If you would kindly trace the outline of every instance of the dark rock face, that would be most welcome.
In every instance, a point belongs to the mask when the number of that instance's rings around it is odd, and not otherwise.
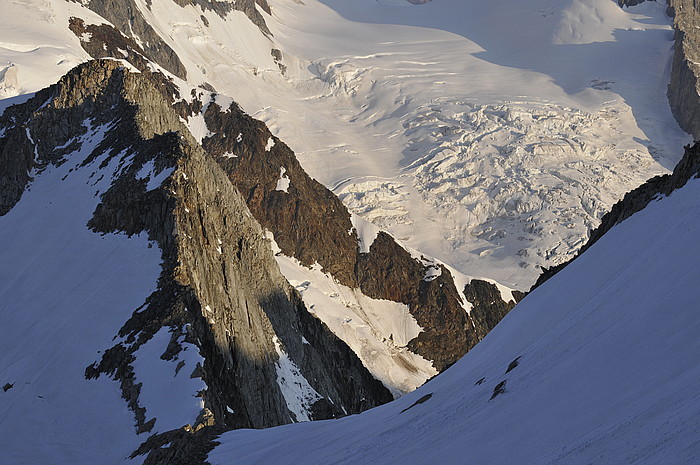
[[[473,279],[465,286],[464,293],[467,299],[472,305],[472,309],[470,313],[471,320],[479,339],[483,339],[508,312],[524,297],[523,293],[517,291],[513,291],[513,296],[515,300],[505,302],[502,297],[500,291],[496,285],[483,280]]]
[[[600,226],[591,232],[589,240],[571,260],[555,267],[544,270],[531,290],[542,284],[565,267],[596,242],[610,229],[644,208],[651,202],[661,196],[668,196],[675,190],[684,186],[689,180],[700,176],[700,142],[696,142],[693,146],[685,146],[685,152],[683,157],[671,174],[654,177],[639,187],[626,194],[624,198],[613,206],[610,212],[603,216]]]
[[[637,5],[646,1],[647,0],[618,0],[618,3],[620,7],[626,6],[628,7]],[[649,0],[652,1],[656,1],[654,0]]]
[[[319,183],[306,175],[294,154],[287,146],[272,135],[263,123],[252,118],[233,105],[227,112],[215,103],[209,105],[204,115],[207,127],[215,135],[204,139],[203,145],[216,159],[243,195],[256,219],[266,228],[274,233],[276,241],[284,254],[295,257],[306,267],[316,262],[343,284],[352,287],[357,287],[354,272],[357,250],[357,235],[353,232],[349,214],[339,199]],[[275,189],[283,168],[291,181],[287,192]],[[266,152],[269,141],[275,142],[273,146]]]
[[[445,267],[441,267],[441,275],[429,281],[424,279],[426,272],[425,266],[410,255],[387,234],[381,231],[372,245],[368,254],[358,254],[357,275],[360,287],[365,294],[373,298],[390,300],[407,304],[411,313],[424,330],[414,339],[410,341],[407,348],[433,362],[434,367],[441,372],[454,363],[478,342],[478,338],[474,333],[466,313],[461,305],[451,274]]]
[[[262,226],[274,233],[275,239],[284,254],[296,258],[306,267],[318,263],[342,285],[361,289],[364,294],[375,299],[385,299],[406,304],[424,331],[408,345],[411,350],[429,360],[441,371],[459,359],[484,336],[472,325],[460,302],[460,297],[448,270],[441,266],[441,276],[431,280],[424,279],[429,268],[396,243],[390,235],[380,232],[367,253],[361,253],[349,213],[341,201],[326,188],[306,174],[289,148],[271,134],[264,124],[244,114],[235,104],[225,110],[215,103],[210,103],[204,115],[207,127],[214,135],[203,140],[203,145],[214,157],[243,195],[252,213]],[[276,189],[282,173],[290,180],[286,191]]]
[[[50,88],[40,92],[26,104],[8,109],[0,120],[4,133],[0,140],[3,180],[10,188],[2,203],[7,211],[16,202],[29,179],[29,170],[50,163],[61,163],[63,157],[77,148],[67,143],[85,132],[81,122],[92,117],[94,123],[111,123],[111,129],[91,157],[107,153],[113,156],[126,152],[134,155],[103,195],[88,226],[95,231],[134,234],[145,231],[162,249],[163,262],[158,288],[118,332],[123,341],[106,350],[101,360],[86,368],[87,379],[106,375],[118,381],[127,404],[134,411],[137,432],[150,432],[156,421],[139,401],[140,384],[135,381],[132,365],[137,350],[162,328],[169,328],[172,341],[163,357],[171,360],[181,350],[177,342],[182,338],[196,345],[205,362],[192,376],[202,377],[208,388],[201,393],[205,408],[189,432],[210,428],[267,427],[299,420],[287,405],[278,381],[279,349],[285,353],[319,396],[308,401],[311,419],[331,418],[361,411],[393,399],[389,391],[367,371],[354,353],[307,310],[298,294],[282,276],[260,226],[251,215],[242,196],[216,162],[199,146],[179,120],[170,103],[164,100],[150,74],[131,74],[116,61],[94,61],[79,66]],[[136,175],[147,161],[158,170],[173,170],[161,186],[147,191],[146,181]],[[173,451],[154,451],[154,457],[171,457],[176,450],[189,450],[184,440],[192,435],[178,433]],[[52,155],[44,160],[34,157],[35,143],[42,148],[38,152]]]
[[[37,162],[34,155],[33,148],[27,136],[28,128],[24,127],[25,122],[20,112],[16,111],[16,107],[10,107],[0,118],[0,127],[7,128],[4,137],[0,138],[0,215],[6,214],[20,199],[30,179],[30,172]]]
[[[204,11],[209,10],[213,11],[223,18],[231,11],[236,10],[243,12],[262,32],[268,35],[271,34],[265,22],[263,17],[256,8],[256,4],[268,14],[271,14],[271,8],[266,0],[239,0],[232,2],[213,0],[172,0],[182,7],[189,5],[197,5]]]
[[[698,31],[700,26],[700,4],[693,0],[669,0],[669,7],[674,13],[675,43],[670,82],[668,89],[668,96],[672,111],[681,128],[693,135],[695,139],[700,139],[700,83],[698,79],[700,75],[700,46],[700,35]]]

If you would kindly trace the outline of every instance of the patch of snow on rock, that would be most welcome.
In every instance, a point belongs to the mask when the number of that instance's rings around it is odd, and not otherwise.
[[[310,421],[310,408],[316,401],[322,398],[308,382],[301,373],[296,364],[292,361],[284,350],[277,336],[273,336],[273,342],[279,359],[276,363],[277,381],[289,410],[294,416],[294,420],[298,422],[306,421]]]
[[[183,349],[171,360],[166,360],[161,357],[167,351],[172,334],[165,326],[159,330],[151,339],[136,351],[133,365],[136,381],[142,383],[139,395],[139,404],[146,408],[146,418],[156,417],[154,432],[163,432],[182,427],[188,424],[194,424],[204,405],[199,392],[207,388],[202,378],[190,378],[197,365],[203,363],[204,359],[199,355],[197,347],[184,341],[181,335],[177,342]]]
[[[136,174],[136,178],[140,180],[143,179],[147,179],[147,183],[146,190],[149,191],[153,190],[161,186],[164,180],[168,178],[173,172],[175,168],[166,168],[157,173],[157,169],[153,160],[148,160]]]
[[[282,167],[280,167],[280,177],[277,182],[276,189],[277,191],[281,191],[287,193],[290,185],[291,180],[290,179],[285,173],[286,173],[286,168]]]
[[[361,253],[369,253],[370,249],[380,230],[378,227],[354,214],[351,214],[351,221],[358,237],[358,242]]]

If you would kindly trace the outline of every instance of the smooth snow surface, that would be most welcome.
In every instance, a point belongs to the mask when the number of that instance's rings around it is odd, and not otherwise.
[[[0,462],[10,464],[113,464],[127,462],[127,456],[146,438],[136,436],[134,415],[120,395],[119,384],[104,376],[96,380],[85,380],[85,368],[102,358],[101,351],[109,347],[122,325],[156,287],[161,260],[159,247],[150,248],[146,236],[102,235],[89,231],[86,225],[99,201],[99,194],[108,189],[124,153],[116,157],[100,170],[104,155],[83,168],[79,166],[103,138],[106,126],[90,129],[80,140],[82,150],[67,156],[68,160],[59,167],[51,166],[32,174],[34,179],[17,205],[0,219],[0,304],[2,311],[0,330],[0,385],[13,384],[12,388],[0,394]]]
[[[133,365],[136,382],[142,384],[139,396],[139,404],[146,409],[147,420],[155,417],[156,421],[152,433],[160,433],[180,428],[188,424],[193,425],[204,406],[199,392],[207,388],[202,379],[190,377],[198,364],[203,364],[204,360],[199,354],[196,346],[185,342],[181,336],[177,343],[183,348],[173,360],[166,360],[162,358],[171,340],[171,334],[168,328],[161,328],[150,340],[136,351]]]
[[[692,465],[700,455],[700,366],[697,362],[700,351],[699,269],[700,251],[700,180],[691,180],[686,187],[656,202],[614,228],[563,271],[525,298],[487,337],[454,366],[413,393],[387,405],[344,419],[280,427],[263,431],[241,430],[224,434],[208,459],[213,465],[278,463],[283,464],[450,463],[507,464],[661,464]],[[491,400],[495,388],[505,380],[504,392]],[[518,357],[518,365],[506,374],[507,367]]]

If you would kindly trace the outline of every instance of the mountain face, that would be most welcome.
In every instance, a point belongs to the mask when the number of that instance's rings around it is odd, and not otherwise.
[[[213,465],[256,463],[360,464],[365,463],[462,463],[466,457],[479,464],[552,464],[615,463],[691,465],[697,461],[699,421],[698,386],[700,375],[696,354],[700,349],[697,281],[700,273],[694,263],[700,253],[696,239],[700,233],[699,179],[691,179],[685,186],[651,204],[613,228],[569,266],[527,296],[481,343],[442,375],[399,400],[358,415],[325,424],[310,423],[258,431],[236,431],[223,434],[207,460]]]
[[[134,313],[113,330],[116,344],[107,339],[91,350],[105,353],[91,365],[84,367],[84,377],[90,380],[106,376],[118,382],[122,396],[134,414],[136,433],[163,433],[183,425],[158,416],[164,408],[185,412],[193,409],[176,403],[153,407],[152,390],[165,380],[156,380],[148,387],[148,358],[141,353],[161,350],[155,354],[177,375],[182,372],[202,380],[201,390],[193,392],[189,403],[202,405],[188,422],[192,430],[210,426],[221,428],[252,427],[257,428],[311,419],[331,418],[357,412],[391,400],[391,393],[365,369],[355,354],[306,309],[299,295],[282,276],[263,231],[247,209],[244,200],[223,171],[194,140],[146,74],[128,72],[118,61],[93,61],[74,69],[56,85],[39,93],[24,104],[9,108],[2,116],[3,137],[0,141],[3,165],[3,206],[11,226],[12,214],[36,184],[63,166],[72,166],[61,180],[86,176],[89,182],[76,188],[73,195],[100,199],[86,225],[96,235],[146,235],[161,251],[162,262],[156,288],[139,307],[119,310]],[[33,364],[19,362],[10,383],[17,385],[7,396],[21,395]],[[188,366],[182,354],[187,344],[203,358]],[[67,310],[59,300],[54,317],[71,319]],[[3,301],[13,302],[13,289],[5,289]],[[34,308],[32,318],[43,318],[40,308]],[[5,336],[4,343],[11,347],[14,341]],[[37,421],[29,414],[22,422]],[[100,188],[90,187],[105,179]],[[31,338],[31,327],[24,329]]]
[[[422,245],[442,244],[432,232],[458,224],[446,249],[484,258],[516,250],[522,268],[571,253],[612,197],[672,159],[651,142],[676,140],[645,126],[644,143],[627,141],[633,114],[645,108],[646,73],[627,95],[632,109],[606,99],[627,86],[625,70],[609,67],[618,84],[602,75],[583,85],[553,71],[541,57],[499,54],[504,45],[469,18],[490,18],[481,6],[457,25],[439,20],[447,7],[472,12],[456,2],[406,1],[308,2],[309,18],[326,18],[321,3],[345,17],[315,22],[314,40],[341,24],[389,18],[413,33],[432,31],[411,45],[410,54],[375,30],[364,45],[373,53],[312,60],[299,51],[296,25],[303,3],[190,0],[78,1],[38,3],[48,31],[69,35],[75,43],[33,49],[13,39],[0,45],[0,55],[20,58],[0,71],[0,109],[0,266],[3,330],[0,334],[0,380],[3,418],[0,447],[11,462],[151,463],[160,464],[241,461],[331,461],[337,452],[312,443],[313,458],[297,447],[251,450],[248,437],[287,445],[274,430],[269,436],[225,434],[212,454],[218,436],[231,429],[260,428],[356,414],[406,394],[456,363],[455,367],[416,394],[380,412],[334,424],[325,438],[363,452],[338,460],[374,462],[381,436],[396,455],[427,462],[421,452],[450,437],[445,425],[472,432],[474,424],[506,423],[523,412],[510,407],[491,417],[479,401],[498,402],[515,392],[528,359],[546,360],[524,373],[556,382],[545,386],[553,400],[562,380],[578,379],[577,374],[549,356],[564,347],[586,369],[597,364],[568,342],[580,336],[560,329],[575,325],[553,311],[594,312],[586,336],[602,332],[601,312],[562,295],[606,296],[598,280],[580,290],[571,284],[598,266],[617,269],[601,256],[559,280],[562,291],[536,294],[496,341],[477,346],[525,295],[490,280],[458,272],[449,253],[438,260],[404,245],[423,233]],[[608,40],[606,31],[650,23],[645,38],[666,32],[654,6],[645,6],[652,20],[633,21],[599,0],[554,7],[547,2],[504,9],[532,30],[553,32],[544,43],[552,53],[615,56],[596,46]],[[672,174],[658,176],[631,193],[606,216],[584,250],[625,219],[688,183],[698,172],[698,146],[692,146]],[[336,154],[314,167],[305,149],[297,155],[278,135],[298,126],[295,146],[305,137],[346,156],[350,167],[374,150],[402,158],[398,177],[340,176]],[[676,2],[676,47],[669,96],[678,119],[694,125],[691,19]],[[60,66],[92,56],[50,88],[28,95],[25,55],[61,53]],[[244,112],[269,100],[283,108],[310,110],[274,119],[268,106],[254,113],[268,125]],[[491,436],[470,435],[477,456],[487,456],[488,439],[503,438],[494,425]],[[469,76],[475,100],[463,100],[465,85],[446,86],[445,76]],[[524,83],[492,102],[498,79]],[[461,73],[441,60],[452,53],[469,64]],[[539,409],[537,390],[528,389],[517,401]],[[329,129],[358,127],[363,143]],[[557,104],[548,100],[552,81],[567,95]],[[521,66],[551,75],[546,86],[530,71],[511,71]],[[310,165],[317,175],[327,168],[326,187],[306,173]],[[412,416],[439,401],[438,416]],[[503,262],[500,255],[482,270],[490,277]],[[432,432],[420,439],[405,418]],[[547,452],[552,463],[579,452]],[[415,442],[401,452],[399,429]],[[457,362],[476,346],[477,362]],[[415,230],[411,213],[431,219]],[[447,446],[444,460],[467,451]],[[458,411],[475,423],[450,422]],[[602,17],[605,24],[591,34],[586,28]],[[410,56],[378,67],[380,58]],[[392,232],[362,220],[360,211]],[[373,165],[386,164],[384,157],[371,153]],[[616,351],[624,350],[612,337],[605,340]],[[477,65],[474,44],[485,49]],[[581,430],[561,439],[577,442]],[[612,331],[626,342],[634,335]],[[286,441],[306,440],[295,432]],[[645,317],[659,310],[646,305]],[[438,96],[423,90],[441,87]]]
[[[297,290],[282,276],[267,234],[272,231],[280,251],[304,264],[319,263],[338,283],[369,297],[405,305],[420,325],[417,335],[402,342],[392,332],[386,345],[405,345],[441,372],[473,347],[514,305],[495,284],[478,280],[460,281],[470,292],[461,296],[447,267],[413,256],[385,233],[377,231],[366,252],[349,213],[332,193],[306,175],[289,148],[271,135],[266,126],[244,114],[234,102],[224,111],[212,96],[205,109],[201,99],[178,100],[178,87],[161,71],[132,72],[118,60],[97,60],[78,66],[53,86],[2,113],[0,145],[2,208],[8,234],[13,230],[12,213],[22,210],[22,201],[44,178],[60,184],[74,178],[74,196],[96,199],[88,220],[71,228],[87,227],[95,235],[145,237],[161,251],[161,271],[148,279],[155,287],[138,305],[118,309],[123,318],[92,350],[100,355],[83,367],[86,384],[109,377],[116,382],[131,413],[140,445],[124,440],[121,453],[148,456],[149,463],[191,463],[207,454],[212,436],[231,428],[261,428],[293,422],[332,418],[359,412],[393,399],[392,393],[363,364],[368,355],[342,342],[308,307]],[[201,146],[182,122],[201,111],[210,132]],[[19,363],[9,385],[20,385],[33,367],[33,363]],[[173,385],[162,386],[164,379],[148,377],[148,370],[176,377]],[[160,400],[152,394],[160,388],[181,394]],[[70,318],[59,299],[54,318]],[[477,305],[478,299],[499,302],[497,310]],[[410,358],[399,356],[390,363],[410,366]],[[26,453],[21,443],[11,453],[18,458]],[[278,189],[279,178],[286,173],[287,189]],[[11,288],[5,290],[6,301],[17,300]],[[69,350],[64,356],[74,365],[80,363]],[[50,449],[37,452],[37,459],[58,451]],[[476,320],[464,309],[473,301]],[[31,319],[20,323],[31,334]],[[37,308],[31,318],[45,317]],[[9,396],[27,394],[14,388]],[[44,208],[54,210],[48,196]],[[112,266],[110,260],[101,259],[102,266]],[[27,429],[35,418],[26,416]]]
[[[342,321],[360,318],[373,329],[371,339],[358,338],[353,348],[376,377],[383,377],[385,368],[373,367],[376,363],[398,369],[401,373],[383,381],[397,394],[409,391],[456,361],[482,338],[499,318],[488,318],[493,324],[476,326],[468,312],[471,305],[462,294],[472,278],[453,276],[457,271],[426,259],[418,253],[412,254],[386,234],[372,230],[378,241],[368,240],[366,252],[361,246],[355,221],[334,194],[306,174],[293,152],[262,124],[246,115],[234,101],[214,93],[214,87],[208,81],[193,89],[180,79],[188,78],[177,55],[167,46],[157,45],[165,39],[149,39],[153,30],[148,22],[137,28],[131,23],[144,21],[145,16],[157,14],[156,4],[148,5],[148,12],[126,4],[112,9],[109,4],[95,0],[87,4],[88,8],[109,20],[113,24],[91,24],[76,15],[69,18],[70,29],[80,40],[80,45],[94,58],[109,56],[122,57],[139,70],[157,80],[163,97],[170,102],[208,153],[214,156],[234,184],[243,194],[254,216],[273,237],[283,256],[292,258],[308,269],[318,264],[329,279],[360,295],[359,300],[344,304]],[[393,331],[377,333],[374,323],[363,317],[363,313],[382,313],[375,308],[379,301],[392,301],[404,306],[407,323],[417,329],[396,343]],[[190,13],[196,8],[221,20],[228,20],[232,8],[241,11],[265,34],[270,33],[252,2],[178,2],[179,7]],[[498,299],[506,309],[512,308],[518,299],[508,290],[503,290]],[[200,29],[216,34],[214,20],[202,15]],[[269,51],[273,60],[284,72],[281,52],[273,48]],[[279,179],[289,179],[290,189],[277,189]],[[321,312],[316,314],[339,333],[330,318]],[[378,349],[388,361],[379,363],[373,360]],[[267,36],[262,46],[275,47]],[[484,281],[484,286],[496,289],[495,283]],[[260,7],[269,14],[269,5],[262,3]],[[316,302],[307,299],[307,306],[316,306]]]
[[[297,259],[304,266],[319,265],[340,284],[360,291],[370,298],[397,302],[407,305],[423,331],[407,345],[410,350],[433,362],[433,366],[440,372],[456,361],[491,330],[503,313],[493,319],[493,324],[477,327],[464,309],[463,296],[464,288],[458,289],[450,272],[444,265],[422,262],[401,246],[387,233],[379,231],[369,244],[362,244],[351,216],[340,200],[322,185],[308,176],[298,162],[293,152],[261,123],[244,114],[234,103],[227,110],[212,102],[202,114],[210,135],[203,138],[202,146],[212,154],[244,196],[255,218],[272,234],[283,255]],[[464,286],[476,282],[508,311],[515,305],[516,297],[506,300],[494,284],[479,280],[472,280]],[[279,179],[285,179],[288,186],[284,190],[279,188]],[[246,133],[254,136],[234,138],[229,135]],[[474,292],[473,300],[481,298],[484,293]]]
[[[339,421],[322,430],[316,424],[300,425],[292,429],[226,433],[219,438],[220,445],[207,456],[212,464],[264,462],[289,463],[403,463],[451,462],[467,456],[479,463],[661,463],[694,464],[698,453],[697,384],[700,374],[695,358],[698,347],[696,333],[700,324],[697,310],[697,239],[700,229],[698,198],[700,191],[700,144],[686,145],[684,155],[671,174],[654,177],[626,195],[607,213],[575,258],[566,264],[545,271],[527,298],[496,327],[483,342],[443,375],[402,399],[359,416]],[[693,73],[680,73],[673,69],[668,98],[684,94],[691,102],[698,97]],[[674,68],[686,62],[696,31],[677,32]],[[685,112],[686,123],[696,123],[693,114]]]

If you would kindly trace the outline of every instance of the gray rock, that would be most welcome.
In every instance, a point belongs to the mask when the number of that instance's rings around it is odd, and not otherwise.
[[[674,12],[675,43],[668,94],[671,109],[681,128],[693,135],[696,139],[700,138],[700,84],[698,76],[700,76],[700,28],[700,5],[693,0],[669,0],[669,6]]]

